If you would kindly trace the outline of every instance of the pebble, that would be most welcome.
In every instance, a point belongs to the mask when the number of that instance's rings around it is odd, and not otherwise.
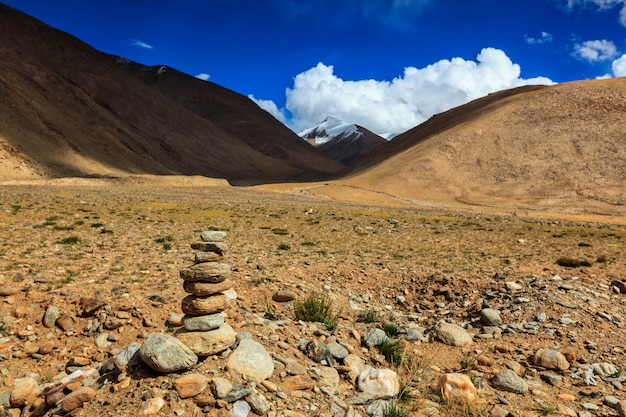
[[[375,347],[379,345],[383,342],[389,338],[382,329],[377,328],[373,328],[369,330],[364,339],[365,344],[370,347]]]
[[[80,407],[85,403],[91,401],[98,394],[93,388],[89,387],[81,387],[64,397],[61,403],[61,410],[66,413],[68,413]]]
[[[480,314],[482,322],[487,326],[498,326],[502,323],[502,319],[499,311],[495,309],[490,308],[486,308],[481,310]]]
[[[267,399],[262,395],[257,392],[253,392],[253,393],[247,396],[246,400],[250,406],[252,411],[256,414],[260,416],[264,416],[270,409],[270,405]]]
[[[580,405],[587,410],[592,411],[597,411],[601,408],[595,404],[588,402],[584,403]]]
[[[158,414],[165,405],[165,400],[161,397],[156,397],[148,400],[144,402],[141,406],[138,411],[138,415],[142,416],[143,415],[154,415]]]
[[[250,411],[251,411],[251,406],[245,401],[241,400],[234,403],[231,412],[232,417],[247,417]]]
[[[190,281],[200,281],[212,283],[219,283],[224,281],[231,273],[231,267],[228,263],[212,262],[207,262],[203,263],[200,263],[180,270],[180,276],[183,280]]]
[[[19,294],[19,289],[14,287],[8,287],[4,286],[6,287],[0,287],[0,296],[4,296],[6,297],[15,295]]]
[[[27,377],[23,378],[19,378],[15,380],[14,387],[10,394],[9,403],[12,407],[21,407],[27,404],[31,404],[40,394],[41,390],[36,379],[31,377]]]
[[[220,326],[224,324],[224,315],[221,313],[217,313],[215,314],[199,316],[184,316],[182,319],[182,323],[185,329],[189,331],[207,331],[219,328]]]
[[[400,387],[399,381],[396,372],[388,368],[378,369],[368,366],[358,375],[357,386],[360,391],[363,392],[373,399],[386,398],[391,398],[399,393]]]
[[[558,351],[553,349],[548,349],[544,348],[538,350],[531,358],[532,363],[536,365],[541,366],[548,369],[563,370],[567,370],[570,365],[565,356]]]
[[[44,314],[44,316],[42,322],[43,326],[47,328],[52,328],[61,314],[60,310],[57,307],[53,306],[49,306]]]
[[[293,291],[289,290],[281,290],[279,291],[278,291],[272,295],[272,300],[276,302],[288,302],[293,301],[297,298],[297,294]]]
[[[443,398],[448,402],[462,404],[467,404],[475,401],[477,397],[476,389],[469,377],[467,375],[458,373],[442,374],[439,380],[438,387]]]
[[[174,380],[173,385],[177,392],[179,397],[183,399],[188,398],[195,397],[201,393],[207,388],[208,384],[208,380],[203,374],[193,373],[184,375]]]
[[[213,231],[205,231],[201,232],[200,237],[203,242],[221,242],[227,234],[226,232],[222,231],[215,231],[211,230]]]

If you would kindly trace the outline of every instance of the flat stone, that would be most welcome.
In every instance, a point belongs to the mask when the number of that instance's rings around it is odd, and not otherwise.
[[[221,312],[225,310],[228,305],[227,299],[223,294],[213,295],[214,296],[201,297],[194,295],[189,295],[182,300],[181,306],[182,310],[186,315],[195,316],[202,316]]]
[[[562,385],[563,383],[563,377],[559,375],[551,373],[544,373],[540,375],[540,378],[546,382],[550,385],[555,386],[557,387]]]
[[[225,243],[221,242],[195,242],[191,244],[191,248],[198,251],[209,252],[215,252],[220,254],[224,254],[228,251],[228,247]]]
[[[206,282],[196,281],[184,281],[183,286],[184,291],[199,296],[208,296],[221,293],[224,291],[231,289],[234,285],[233,281],[229,279],[225,279],[224,281],[217,283]]]
[[[453,346],[465,346],[473,343],[473,339],[471,335],[465,330],[459,326],[454,324],[447,323],[442,321],[437,324],[435,328],[436,333],[436,337],[440,340],[445,344]]]
[[[156,397],[148,400],[143,403],[139,409],[138,414],[139,416],[148,415],[154,415],[158,414],[165,405],[166,404],[164,399],[160,397]]]
[[[367,366],[358,376],[357,386],[359,390],[365,393],[373,399],[391,398],[398,394],[400,389],[399,381],[396,372],[388,368],[382,369],[378,369]]]
[[[90,401],[96,396],[97,392],[91,387],[81,387],[64,397],[61,403],[61,410],[66,413],[67,413],[80,407],[85,403]]]
[[[251,394],[254,390],[254,388],[250,386],[245,386],[237,384],[232,386],[232,388],[228,393],[223,399],[226,403],[232,403],[237,401]]]
[[[139,356],[138,352],[140,348],[140,343],[134,342],[128,345],[124,350],[116,355],[113,362],[116,369],[120,372],[125,372],[129,364],[134,358],[136,361]]]
[[[296,375],[289,377],[285,378],[282,383],[283,390],[287,392],[313,389],[316,385],[316,381],[307,375]]]
[[[257,392],[253,392],[253,393],[247,396],[246,400],[250,406],[252,411],[256,414],[260,416],[264,416],[270,409],[270,405],[268,401],[264,396]]]
[[[234,403],[231,412],[232,417],[247,417],[251,409],[251,406],[245,401],[241,400]]]
[[[187,281],[200,281],[214,283],[218,283],[223,281],[231,275],[231,267],[228,263],[214,262],[205,262],[203,263],[199,263],[189,267],[184,268],[180,270],[180,277]]]
[[[520,377],[513,371],[509,369],[506,369],[499,372],[495,375],[491,381],[492,387],[501,390],[515,393],[520,394],[524,394],[528,392],[528,384]]]
[[[328,387],[334,390],[339,386],[340,381],[340,377],[338,371],[334,367],[328,366],[323,366],[319,368],[319,374],[320,378],[319,381],[319,385],[322,386]]]
[[[261,344],[251,339],[243,339],[229,357],[227,363],[228,369],[233,370],[256,381],[257,383],[270,378],[274,370],[274,364],[273,360],[269,354]]]
[[[195,331],[191,332],[183,330],[177,332],[176,337],[194,353],[199,356],[207,356],[219,353],[231,347],[236,341],[236,337],[235,332],[229,324],[225,323],[218,328],[208,331]]]
[[[0,287],[0,296],[11,296],[19,294],[19,289],[14,287],[10,287],[2,286],[4,287]]]
[[[226,232],[222,231],[205,231],[200,234],[201,241],[206,242],[221,242],[227,234]]]
[[[553,349],[548,349],[544,348],[538,350],[531,358],[532,363],[535,365],[541,366],[548,369],[563,370],[567,370],[570,365],[565,356],[558,351]]]
[[[174,380],[173,384],[180,398],[184,399],[187,398],[191,398],[196,396],[203,392],[208,386],[208,380],[203,374],[193,373],[184,375]]]
[[[139,349],[139,356],[148,366],[157,372],[166,373],[170,373],[189,368],[198,362],[198,358],[194,352],[186,344],[174,337],[162,334],[154,333],[147,338]]]
[[[185,329],[189,331],[207,331],[215,329],[220,327],[224,322],[224,315],[221,313],[214,314],[199,316],[183,316],[182,323]]]
[[[218,262],[223,260],[224,258],[223,254],[218,253],[214,252],[209,252],[197,251],[194,256],[194,260],[196,263],[213,262]]]
[[[107,304],[105,300],[97,298],[89,297],[80,297],[79,304],[82,311],[82,316],[87,317],[92,316],[99,309],[103,307]]]
[[[348,350],[343,346],[335,341],[327,344],[328,349],[333,358],[337,359],[342,360],[349,354]]]
[[[522,289],[523,288],[522,285],[512,281],[507,281],[509,282],[505,282],[505,287],[510,291],[518,291]]]
[[[273,301],[278,302],[288,302],[293,301],[297,298],[297,294],[293,291],[289,290],[280,290],[273,294],[272,297]]]

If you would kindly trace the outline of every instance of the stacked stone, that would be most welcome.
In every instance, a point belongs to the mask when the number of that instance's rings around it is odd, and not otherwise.
[[[222,261],[229,247],[222,241],[227,233],[220,231],[207,231],[200,234],[200,242],[191,243],[191,248],[197,251],[195,255],[195,264],[180,271],[180,275],[184,282],[184,291],[191,294],[182,299],[182,309],[185,314],[182,321],[184,327],[176,333],[176,337],[193,351],[197,356],[207,356],[219,353],[227,349],[235,343],[236,339],[234,330],[225,320],[223,312],[227,309],[229,301],[224,292],[233,289],[233,283],[229,278],[232,266]]]

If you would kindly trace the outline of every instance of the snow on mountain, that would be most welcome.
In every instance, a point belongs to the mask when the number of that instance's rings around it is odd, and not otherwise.
[[[339,140],[350,138],[352,140],[360,139],[363,135],[356,125],[344,122],[333,117],[329,116],[319,124],[311,128],[305,130],[299,133],[299,136],[317,146],[326,143],[335,138]]]

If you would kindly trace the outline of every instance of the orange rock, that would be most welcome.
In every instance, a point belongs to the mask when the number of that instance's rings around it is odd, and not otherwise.
[[[194,373],[181,376],[174,381],[174,386],[180,398],[190,398],[200,394],[206,389],[208,385],[208,381],[206,377],[201,374]]]
[[[439,380],[439,389],[444,400],[451,402],[460,403],[464,404],[474,402],[477,398],[476,389],[468,376],[464,374],[456,373],[442,374]]]
[[[286,378],[283,382],[283,389],[288,392],[292,391],[312,389],[316,386],[316,381],[306,375],[297,375]]]
[[[85,402],[89,402],[96,396],[96,392],[93,388],[89,387],[82,387],[64,397],[61,404],[61,409],[65,412],[69,412],[77,408],[82,406]]]
[[[565,401],[573,401],[577,398],[573,395],[568,393],[562,393],[557,395],[558,398]]]

